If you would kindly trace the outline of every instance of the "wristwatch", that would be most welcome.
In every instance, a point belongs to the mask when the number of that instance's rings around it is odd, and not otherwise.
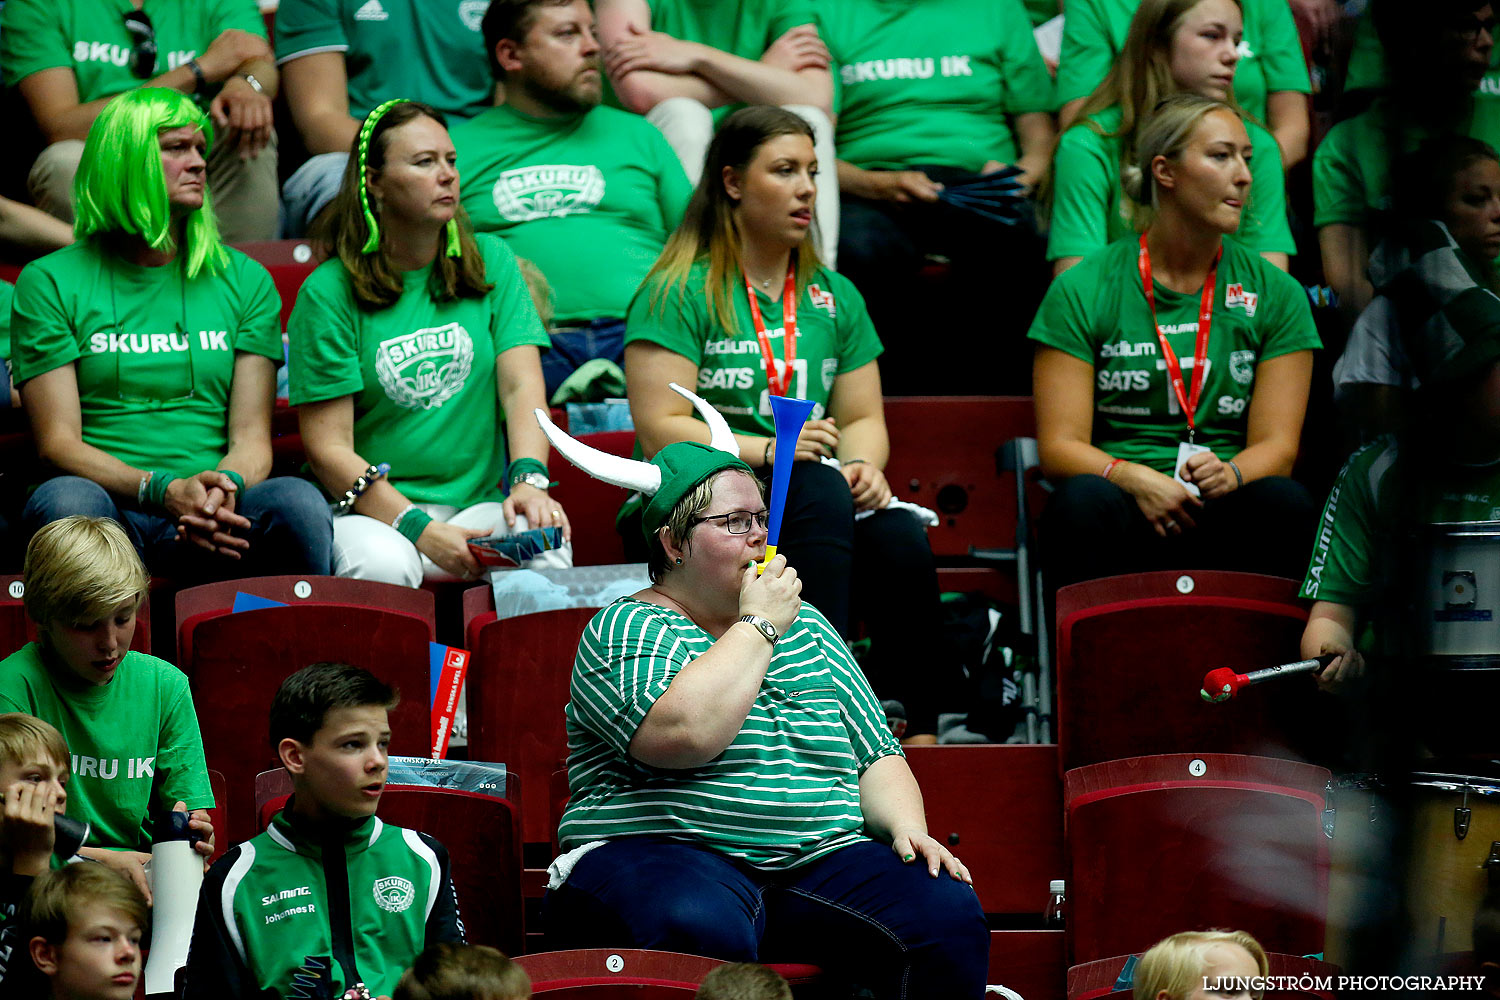
[[[515,476],[510,483],[512,489],[519,484],[525,484],[544,492],[548,490],[551,484],[547,475],[536,472],[527,472]]]
[[[265,90],[262,84],[251,74],[247,73],[243,73],[239,76],[248,83],[257,94],[264,94]]]
[[[739,618],[738,621],[748,623],[763,635],[773,645],[779,641],[780,636],[772,622],[762,617],[753,615],[746,615]]]

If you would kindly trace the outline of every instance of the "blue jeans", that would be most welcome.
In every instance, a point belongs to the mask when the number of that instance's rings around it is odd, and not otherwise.
[[[346,151],[311,155],[287,180],[282,189],[282,238],[299,238],[307,235],[308,229],[317,216],[333,199],[341,188],[349,156]]]
[[[591,359],[602,358],[623,366],[623,355],[625,320],[617,318],[598,318],[582,326],[562,327],[550,333],[551,347],[541,355],[547,398],[550,402],[563,382],[578,368]]]
[[[789,871],[771,872],[755,869],[707,849],[653,836],[614,840],[582,857],[563,886],[547,894],[545,914],[549,944],[561,947],[634,947],[694,953],[731,961],[792,961],[813,963],[869,989],[879,998],[943,998],[947,1000],[980,1000],[984,994],[990,933],[973,888],[943,875],[933,879],[920,861],[904,865],[888,846],[866,840]]]
[[[61,475],[42,484],[30,497],[21,515],[27,537],[47,523],[72,515],[107,517],[120,522],[151,573],[192,581],[299,573],[331,575],[332,521],[327,502],[318,489],[306,480],[290,477],[271,478],[246,489],[235,510],[253,523],[244,534],[251,544],[239,561],[210,553],[189,542],[177,540],[175,522],[168,516],[115,500],[105,489],[87,478]]]

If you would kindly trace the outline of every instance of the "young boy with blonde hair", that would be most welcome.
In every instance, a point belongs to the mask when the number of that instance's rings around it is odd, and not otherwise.
[[[35,878],[48,870],[54,844],[54,816],[65,811],[69,774],[68,751],[60,733],[48,723],[22,713],[0,713],[0,795],[4,795],[0,813],[0,995],[17,996],[40,995],[45,989],[27,954],[27,946],[17,914]]]
[[[1188,1000],[1195,997],[1251,998],[1260,994],[1250,987],[1253,980],[1266,978],[1268,971],[1266,952],[1253,936],[1243,931],[1210,930],[1178,933],[1158,942],[1145,952],[1134,970],[1132,991],[1134,1000]]]
[[[704,979],[695,993],[695,1000],[792,1000],[792,993],[789,985],[784,978],[775,971],[765,966],[753,963],[729,963],[713,969]]]
[[[30,936],[29,946],[30,960],[50,982],[51,1000],[131,1000],[142,970],[141,941],[147,925],[148,911],[146,900],[130,880],[102,865],[78,863],[45,874],[34,883],[22,913],[22,925]]]
[[[49,523],[36,533],[27,549],[23,571],[25,608],[37,627],[38,639],[0,661],[0,711],[24,712],[48,721],[60,731],[71,754],[73,815],[91,824],[91,846],[79,853],[128,875],[149,901],[149,890],[142,867],[149,857],[152,823],[171,810],[190,811],[190,825],[203,837],[197,848],[206,858],[213,850],[213,829],[206,810],[214,806],[198,725],[186,676],[168,661],[130,650],[138,612],[146,596],[150,578],[122,528],[111,519],[74,516]]]

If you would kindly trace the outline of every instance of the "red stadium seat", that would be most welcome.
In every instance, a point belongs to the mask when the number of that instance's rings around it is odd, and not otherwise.
[[[1267,954],[1269,976],[1284,982],[1311,977],[1311,990],[1267,990],[1263,1000],[1309,1000],[1316,998],[1335,1000],[1335,990],[1317,988],[1321,981],[1335,982],[1340,974],[1340,966],[1306,957],[1272,952]],[[1116,986],[1129,956],[1117,956],[1073,966],[1067,970],[1067,1000],[1130,1000],[1132,992],[1129,986]]]
[[[533,995],[563,1000],[572,996],[587,1000],[627,997],[637,1000],[648,1000],[692,997],[698,985],[709,972],[724,963],[719,960],[678,953],[628,949],[589,949],[546,952],[519,956],[514,959],[531,977]]]
[[[215,833],[215,849],[209,861],[215,861],[229,848],[228,823],[227,780],[222,772],[211,769],[208,772],[215,805],[209,812]]]
[[[1182,751],[1229,752],[1321,760],[1332,727],[1310,677],[1293,677],[1241,692],[1233,701],[1209,705],[1199,695],[1205,673],[1222,665],[1244,671],[1296,660],[1307,610],[1296,598],[1296,581],[1261,575],[1210,571],[1144,573],[1100,579],[1061,588],[1057,596],[1057,644],[1059,735],[1064,770],[1123,757]]]
[[[429,592],[390,584],[333,577],[288,575],[228,580],[189,588],[178,592],[175,601],[178,646],[177,659],[185,672],[192,673],[194,631],[203,623],[213,618],[230,614],[237,592],[293,605],[326,605],[373,608],[417,618],[426,625],[431,639],[436,638],[436,618],[434,598]]]
[[[624,490],[595,479],[565,460],[557,457],[549,464],[557,484],[550,493],[566,510],[573,531],[574,563],[579,566],[610,565],[625,562],[623,543],[615,527],[615,517],[627,494]],[[631,456],[635,443],[634,431],[608,431],[581,435],[580,441],[600,450],[616,455]]]
[[[524,940],[524,918],[521,885],[521,853],[520,822],[512,801],[455,789],[392,785],[382,795],[378,814],[389,823],[431,834],[444,844],[450,854],[453,881],[468,942],[493,946],[510,956],[520,953]]]
[[[1068,771],[1063,780],[1069,866],[1067,926],[1074,963],[1142,951],[1156,941],[1180,930],[1231,927],[1251,932],[1267,949],[1300,955],[1322,952],[1328,899],[1329,853],[1321,821],[1328,770],[1303,763],[1269,758],[1208,753],[1162,755],[1114,761]]]
[[[314,259],[311,245],[305,240],[271,240],[235,244],[237,248],[264,266],[269,271],[282,302],[281,315],[281,327],[284,331],[301,285],[319,262]]]
[[[1034,411],[1030,397],[954,397],[887,397],[884,401],[885,419],[890,439],[890,457],[885,474],[897,497],[935,510],[943,520],[928,533],[935,556],[943,557],[967,556],[972,548],[1000,548],[1015,544],[1014,482],[997,472],[996,451],[1007,438],[1035,435]],[[1038,512],[1041,499],[1038,495],[1032,512]]]
[[[18,575],[0,575],[0,660],[37,638],[35,624],[25,612],[23,597],[24,592],[22,578]],[[151,653],[151,622],[149,595],[137,615],[137,623],[130,649],[140,652]]]
[[[1055,929],[1034,930],[992,930],[988,982],[1003,985],[1019,994],[1027,1000],[1064,1000],[1064,974],[1067,967],[1064,931]],[[1035,910],[1040,911],[1042,905],[1038,902]]]
[[[550,611],[499,620],[493,619],[466,629],[472,656],[467,681],[468,742],[470,759],[501,762],[521,779],[523,838],[529,844],[551,844],[553,837],[550,796],[551,774],[566,763],[567,741],[563,710],[568,700],[573,662],[583,630],[598,609],[585,608]],[[527,873],[534,880],[539,873]]]
[[[929,832],[950,847],[971,870],[982,907],[988,913],[1038,913],[1047,897],[1049,881],[1065,877],[1062,847],[1061,792],[1056,745],[953,745],[906,748],[906,757],[922,792]]]
[[[192,633],[191,659],[184,659],[190,677],[208,764],[224,772],[229,784],[230,830],[233,841],[247,839],[255,830],[253,790],[256,773],[279,764],[266,738],[266,713],[277,687],[286,676],[315,661],[341,661],[364,667],[398,688],[405,696],[391,714],[393,747],[397,753],[425,754],[430,742],[429,679],[430,624],[412,615],[369,607],[306,604],[216,615],[197,624]]]

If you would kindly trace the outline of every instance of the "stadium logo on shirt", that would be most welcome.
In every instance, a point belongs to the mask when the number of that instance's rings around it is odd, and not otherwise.
[[[836,317],[836,302],[832,291],[825,291],[815,283],[808,286],[808,292],[810,300],[815,307],[824,309],[832,317]]]
[[[1258,301],[1258,293],[1245,291],[1241,283],[1232,283],[1226,286],[1225,304],[1226,308],[1240,307],[1244,309],[1248,317],[1254,317]]]
[[[490,0],[464,0],[458,6],[458,11],[460,18],[468,29],[476,32],[481,30],[482,19],[489,5]]]
[[[1256,354],[1253,350],[1238,350],[1231,352],[1229,360],[1231,375],[1238,384],[1248,386],[1254,381]]]
[[[430,410],[441,406],[461,390],[472,368],[474,352],[472,338],[463,326],[455,322],[439,327],[423,329],[384,341],[377,347],[375,364],[378,381],[391,401],[404,408]]]
[[[409,909],[415,898],[415,887],[411,881],[401,877],[391,876],[375,881],[373,888],[374,899],[382,910],[393,913],[400,913]]]
[[[505,170],[496,182],[492,193],[495,206],[501,218],[513,222],[524,222],[591,211],[601,203],[605,193],[605,179],[601,170],[595,165],[538,165]]]

